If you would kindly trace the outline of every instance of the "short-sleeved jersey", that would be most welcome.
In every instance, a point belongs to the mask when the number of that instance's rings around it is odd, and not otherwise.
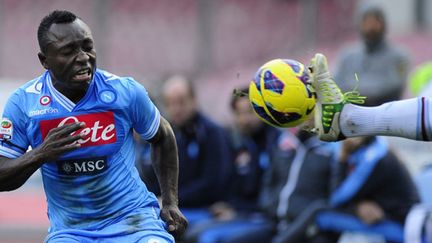
[[[158,207],[156,197],[149,192],[139,176],[135,164],[135,156],[133,136],[133,130],[139,133],[143,139],[151,139],[157,132],[160,122],[160,113],[149,98],[144,87],[131,78],[118,77],[98,68],[86,94],[76,105],[54,88],[48,72],[24,85],[14,92],[8,101],[4,110],[3,121],[7,137],[4,137],[0,144],[0,155],[10,158],[16,158],[24,154],[29,146],[34,148],[42,143],[51,129],[73,122],[85,122],[85,127],[79,131],[85,136],[76,142],[82,144],[79,149],[66,153],[55,161],[49,161],[41,167],[41,171],[48,204],[48,214],[51,225],[50,232],[66,229],[98,230],[129,217],[131,212],[136,212],[137,209]]]

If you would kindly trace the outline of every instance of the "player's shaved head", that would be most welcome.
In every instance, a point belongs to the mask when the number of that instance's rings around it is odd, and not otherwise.
[[[39,27],[38,32],[39,45],[41,49],[38,55],[41,65],[49,72],[53,82],[53,86],[73,101],[78,101],[84,96],[92,80],[96,67],[96,51],[94,47],[94,41],[89,27],[80,19],[72,13],[67,11],[55,11],[44,17]]]
[[[39,45],[41,52],[45,53],[47,48],[47,45],[49,41],[47,35],[51,26],[54,24],[65,24],[74,22],[76,19],[80,19],[73,13],[65,10],[55,10],[44,17],[41,22],[38,28],[37,35]]]

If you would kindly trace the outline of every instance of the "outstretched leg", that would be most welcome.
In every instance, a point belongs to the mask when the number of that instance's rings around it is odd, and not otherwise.
[[[407,138],[416,140],[429,141],[432,139],[431,117],[432,113],[429,111],[431,100],[423,97],[421,98],[415,98],[391,102],[375,107],[363,107],[350,104],[345,105],[341,113],[339,121],[341,132],[347,137],[362,136],[377,135],[394,136]]]
[[[311,62],[312,80],[312,85],[317,95],[317,102],[315,116],[315,130],[321,140],[328,141],[337,141],[348,137],[382,135],[402,137],[415,140],[428,141],[432,140],[432,129],[431,124],[432,118],[432,114],[429,110],[432,104],[432,100],[423,97],[391,102],[386,103],[380,106],[372,107],[366,107],[350,104],[361,99],[358,94],[352,93],[348,97],[341,92],[328,70],[327,61],[324,55],[317,53]]]

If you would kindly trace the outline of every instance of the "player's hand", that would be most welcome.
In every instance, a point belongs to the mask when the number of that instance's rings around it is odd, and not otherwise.
[[[211,213],[217,220],[224,221],[232,220],[236,215],[236,211],[232,206],[225,202],[217,202],[212,205],[211,205],[209,209]]]
[[[342,146],[342,148],[339,157],[339,162],[344,163],[346,163],[351,155],[353,153],[363,145],[365,141],[365,137],[357,137],[353,138],[349,138],[343,141]]]
[[[60,156],[65,153],[76,149],[82,146],[78,143],[74,143],[78,140],[83,138],[81,134],[71,134],[79,130],[85,126],[85,123],[81,122],[81,123],[78,122],[76,123],[67,124],[63,126],[55,128],[49,131],[43,143],[36,148],[35,155],[40,156],[43,161],[51,161],[55,160]]]
[[[180,211],[177,205],[164,205],[166,206],[162,206],[160,215],[163,221],[165,221],[167,225],[168,232],[173,235],[176,240],[181,239],[182,235],[183,235],[187,227],[188,223],[186,219]]]
[[[368,224],[372,224],[376,223],[384,218],[384,213],[381,207],[376,203],[372,201],[363,201],[357,204],[356,211],[357,216],[365,223]]]

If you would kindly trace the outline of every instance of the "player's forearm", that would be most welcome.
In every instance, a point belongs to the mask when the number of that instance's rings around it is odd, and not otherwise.
[[[153,166],[157,176],[159,183],[161,191],[162,203],[164,205],[178,205],[178,175],[179,171],[178,167],[178,156],[176,142],[174,134],[169,124],[162,118],[161,125],[161,136],[156,142],[152,144],[152,152]]]
[[[32,174],[43,164],[42,157],[38,152],[33,150],[28,152],[21,156],[15,159],[11,159],[4,157],[0,157],[0,191],[9,191],[14,190],[18,188],[23,185]]]

